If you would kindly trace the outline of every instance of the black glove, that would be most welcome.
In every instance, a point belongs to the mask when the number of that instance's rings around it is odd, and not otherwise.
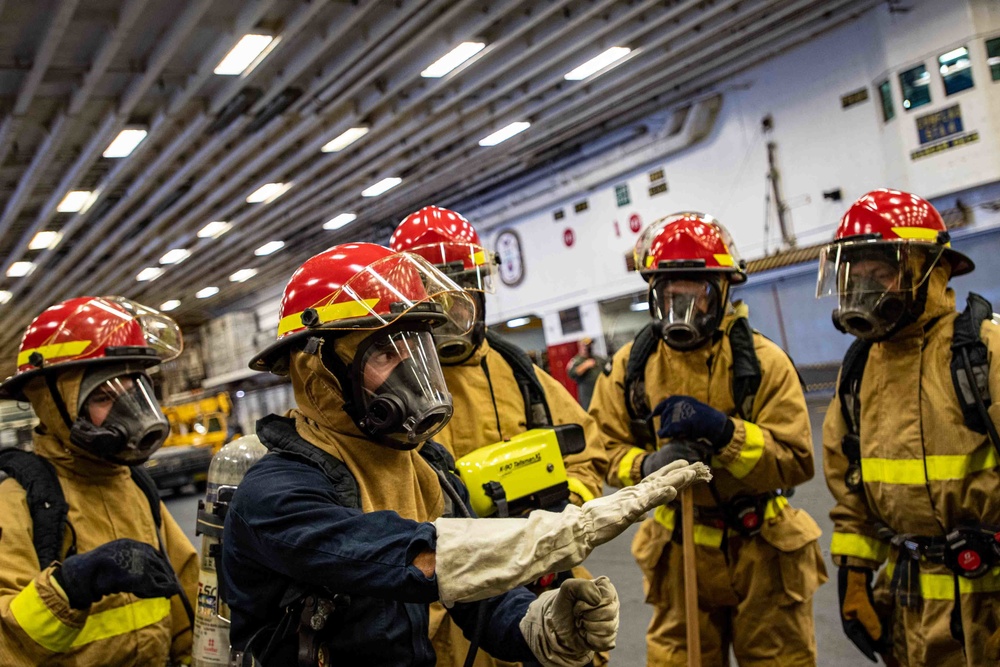
[[[732,439],[735,427],[732,420],[722,412],[692,397],[676,395],[663,400],[653,409],[653,415],[661,417],[661,425],[657,435],[662,438],[685,438],[695,440],[707,440],[715,452],[721,451]]]
[[[698,441],[673,440],[663,445],[658,451],[649,454],[642,460],[641,469],[641,476],[644,478],[663,467],[675,461],[684,460],[690,463],[701,461],[706,462],[710,460],[712,453],[710,446],[706,443]]]
[[[843,566],[838,568],[838,588],[843,628],[846,635],[872,662],[877,662],[877,654],[886,652],[885,634],[880,618],[875,610],[872,589],[873,571],[869,568],[849,567]]]
[[[153,546],[133,540],[123,538],[102,545],[90,551],[69,557],[52,574],[67,596],[71,607],[75,609],[86,609],[106,595],[127,592],[143,598],[171,597],[181,592],[180,585],[170,563]]]

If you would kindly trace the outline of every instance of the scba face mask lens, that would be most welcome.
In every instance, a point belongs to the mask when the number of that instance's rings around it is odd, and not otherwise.
[[[876,341],[884,339],[891,334],[909,309],[911,292],[891,291],[882,287],[882,291],[867,291],[850,293],[840,296],[841,307],[835,310],[833,314],[835,324],[839,329],[864,340]]]
[[[169,433],[169,424],[162,412],[154,395],[150,379],[143,372],[121,375],[100,382],[88,392],[80,404],[76,421],[70,427],[70,442],[104,459],[124,465],[137,465],[146,461],[163,443]]]
[[[362,415],[359,425],[366,434],[387,446],[403,450],[412,449],[429,439],[446,425],[452,414],[452,399],[446,387],[432,336],[429,331],[406,330],[376,335],[368,339],[355,357],[354,381],[356,393],[360,402]]]
[[[485,338],[485,295],[481,292],[473,292],[469,294],[474,301],[474,313],[464,312],[471,304],[467,301],[459,301],[448,315],[448,321],[434,329],[433,337],[441,365],[459,365],[470,358],[482,344]],[[471,329],[465,325],[471,321]]]
[[[724,294],[717,280],[707,279],[676,279],[660,278],[654,282],[652,289],[653,311],[655,317],[661,321],[662,336],[670,348],[681,350],[688,350],[697,348],[709,340],[721,322],[723,312]]]

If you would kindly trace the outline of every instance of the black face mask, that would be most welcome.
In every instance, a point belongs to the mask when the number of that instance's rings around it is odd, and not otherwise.
[[[867,341],[876,341],[885,340],[897,331],[910,309],[912,301],[910,291],[876,291],[874,284],[872,290],[849,295],[844,299],[842,307],[833,312],[834,325],[840,330]]]
[[[651,312],[660,320],[661,336],[670,348],[679,351],[689,351],[700,347],[712,339],[723,318],[727,292],[725,284],[721,284],[718,280],[706,280],[700,276],[671,278],[661,278],[653,282],[650,292],[650,300]],[[703,311],[697,306],[698,296],[691,294],[676,294],[668,296],[665,293],[666,287],[674,280],[703,283],[705,288],[704,298],[709,306]],[[669,308],[663,305],[669,302]]]
[[[478,291],[471,291],[470,295],[475,301],[476,312],[472,330],[460,334],[447,324],[438,327],[432,332],[440,363],[445,366],[460,365],[470,358],[482,346],[486,335],[485,312],[485,294]]]
[[[131,377],[132,388],[122,391],[113,398],[113,402],[100,426],[96,426],[88,418],[87,400],[81,407],[80,414],[70,427],[70,439],[71,443],[99,457],[119,464],[131,466],[142,464],[162,445],[169,433],[169,424],[156,403],[149,380],[141,375]],[[121,380],[112,380],[105,384],[112,385]],[[100,388],[91,394],[104,390]]]

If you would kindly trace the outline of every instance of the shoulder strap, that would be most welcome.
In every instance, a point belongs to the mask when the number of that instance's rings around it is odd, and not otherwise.
[[[158,489],[153,479],[142,465],[130,467],[131,476],[133,480],[147,498],[157,530],[161,527],[162,519],[160,508],[160,497]]]
[[[36,454],[15,449],[6,449],[0,452],[0,469],[20,484],[26,492],[28,508],[33,525],[33,542],[40,566],[42,570],[62,557],[62,545],[67,521],[68,507],[55,470],[51,463]]]
[[[432,440],[424,443],[419,450],[420,455],[435,469],[447,473],[454,473],[456,465],[454,458],[448,450],[442,445]]]
[[[492,349],[497,351],[511,368],[521,391],[526,408],[526,421],[529,429],[552,425],[552,420],[544,390],[535,372],[535,368],[529,356],[519,347],[504,340],[496,334],[488,330],[486,334],[486,339]]]
[[[631,419],[644,419],[649,416],[651,409],[645,389],[645,369],[649,359],[658,346],[660,338],[654,322],[643,327],[636,336],[629,354],[626,367],[625,386],[626,408]]]
[[[733,357],[732,374],[732,388],[734,403],[739,415],[743,420],[751,421],[753,405],[762,380],[760,364],[754,347],[754,332],[746,317],[737,317],[731,326],[728,334]]]
[[[268,455],[282,456],[300,461],[320,469],[334,486],[337,498],[345,508],[361,508],[360,493],[356,479],[344,463],[331,455],[303,441],[294,430],[294,420],[276,415],[268,415],[257,422],[257,436],[265,435],[261,431],[280,430],[284,431],[279,438],[260,437],[261,441],[269,451]]]
[[[993,317],[992,306],[985,298],[970,292],[965,310],[955,318],[951,349],[952,357],[950,366],[953,382],[966,426],[972,430],[982,434],[989,433],[996,447],[1000,448],[988,411],[991,400],[989,392],[989,352],[981,337],[982,322]]]
[[[842,415],[850,433],[856,436],[860,435],[860,417],[861,413],[860,396],[860,389],[864,371],[872,344],[868,341],[856,339],[849,348],[843,360],[837,392],[840,400],[840,407]]]

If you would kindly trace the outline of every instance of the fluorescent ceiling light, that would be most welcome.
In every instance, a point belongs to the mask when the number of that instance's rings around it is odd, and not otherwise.
[[[166,312],[174,310],[181,305],[181,301],[176,299],[172,299],[165,302],[160,305],[160,311]]]
[[[245,199],[247,203],[270,203],[285,193],[291,187],[292,183],[283,183],[273,182],[262,185]]]
[[[200,238],[218,238],[225,233],[231,228],[231,224],[224,221],[214,221],[209,223],[198,232],[197,236]]]
[[[0,290],[0,304],[4,304],[10,301],[12,297],[12,292],[5,290]]]
[[[395,187],[401,183],[402,179],[398,177],[387,177],[370,186],[361,192],[363,197],[375,197],[380,195]]]
[[[484,48],[485,44],[481,42],[463,42],[421,72],[421,76],[425,78],[439,78],[444,76],[472,57]]]
[[[159,259],[160,264],[178,264],[190,257],[191,253],[189,250],[181,248],[176,248],[170,250]]]
[[[523,121],[510,123],[510,124],[485,137],[479,141],[479,145],[483,147],[489,147],[494,146],[529,128],[531,123]]]
[[[29,250],[35,250],[52,249],[58,245],[62,237],[61,232],[55,231],[39,231],[29,243]]]
[[[564,75],[564,79],[573,81],[582,80],[618,61],[632,51],[625,47],[612,47],[577,67]]]
[[[939,56],[939,62],[942,62],[968,56],[968,49],[963,46],[955,49]]]
[[[106,149],[103,153],[103,157],[108,158],[123,158],[128,156],[148,134],[147,130],[136,128],[127,128],[122,130]]]
[[[248,34],[243,36],[216,67],[213,72],[218,75],[238,75],[251,72],[261,58],[259,58],[274,40],[274,36],[257,34]]]
[[[350,128],[326,144],[321,149],[322,152],[338,152],[346,148],[369,132],[369,128],[364,126]]]
[[[340,213],[322,225],[324,230],[334,230],[339,229],[356,220],[357,215],[353,213]]]
[[[648,301],[637,301],[630,304],[630,310],[634,312],[640,312],[649,310],[649,305]]]
[[[8,268],[6,276],[11,277],[23,277],[28,275],[34,270],[35,266],[33,262],[25,261],[16,261]]]
[[[264,256],[269,255],[281,249],[286,244],[282,241],[271,241],[256,249],[253,253],[257,256]]]
[[[141,282],[152,281],[158,278],[164,273],[164,269],[157,267],[146,267],[136,275],[136,280]]]
[[[88,205],[93,191],[71,191],[66,194],[64,198],[57,207],[57,212],[72,213],[78,212]]]
[[[531,317],[520,317],[509,320],[505,323],[508,328],[515,328],[523,326],[527,324],[531,321]]]
[[[199,299],[203,299],[208,298],[215,295],[219,293],[220,289],[215,286],[212,286],[201,289],[194,295]]]
[[[232,282],[244,282],[257,274],[257,269],[251,269],[242,269],[232,274],[228,279]]]

